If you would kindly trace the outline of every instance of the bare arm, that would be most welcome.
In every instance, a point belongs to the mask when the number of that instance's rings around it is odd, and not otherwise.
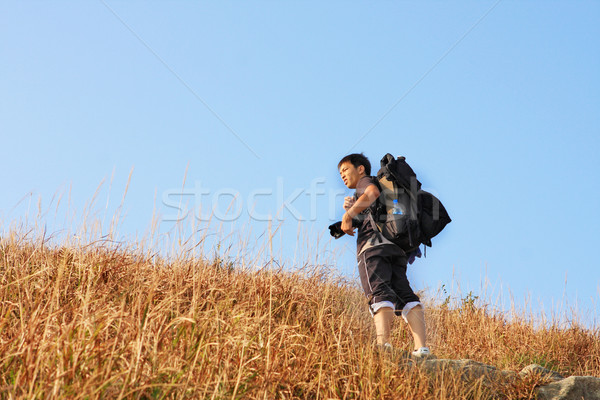
[[[342,219],[342,230],[347,234],[354,236],[354,229],[352,226],[352,219],[370,206],[379,197],[380,193],[378,189],[375,185],[371,184],[365,190],[365,191],[347,211],[344,215]]]

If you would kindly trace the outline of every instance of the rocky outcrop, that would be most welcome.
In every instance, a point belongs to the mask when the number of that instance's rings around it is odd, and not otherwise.
[[[538,374],[545,380],[553,382],[559,381],[565,378],[565,377],[558,373],[543,367],[538,364],[531,364],[523,369],[519,374],[520,377],[525,378],[527,375]]]
[[[467,381],[482,380],[488,382],[508,381],[520,378],[523,379],[530,375],[540,375],[543,381],[551,383],[537,388],[538,400],[600,400],[600,378],[588,376],[573,376],[565,379],[561,374],[547,369],[537,364],[531,364],[518,373],[506,370],[500,370],[493,366],[472,360],[460,360],[428,358],[420,360],[409,360],[408,366],[418,366],[429,373],[434,374],[449,370],[460,373],[462,378]]]
[[[600,378],[588,376],[572,376],[538,388],[538,400],[578,400],[582,399],[589,400],[600,400]]]
[[[472,360],[428,359],[418,363],[425,371],[432,373],[436,373],[450,370],[459,372],[464,380],[468,381],[482,378],[490,382],[499,378],[512,379],[516,378],[516,372],[500,370],[492,366]]]

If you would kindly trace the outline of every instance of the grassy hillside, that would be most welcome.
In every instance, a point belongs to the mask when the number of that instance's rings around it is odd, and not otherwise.
[[[261,270],[244,270],[223,260],[179,259],[168,263],[102,242],[77,248],[49,248],[40,243],[27,242],[15,234],[0,240],[0,398],[200,398],[205,399],[272,398],[361,398],[449,399],[530,398],[539,378],[497,384],[467,383],[450,372],[432,376],[416,368],[399,368],[397,362],[373,349],[374,330],[362,296],[354,284],[335,278],[321,267],[305,267],[291,273],[267,265]],[[525,318],[508,321],[481,306],[470,297],[450,303],[441,299],[429,300],[427,319],[432,350],[440,358],[471,358],[504,369],[519,370],[530,363],[538,363],[567,375],[600,375],[600,333],[577,326],[536,329]],[[394,332],[394,345],[407,351],[412,343],[404,322],[398,319]]]

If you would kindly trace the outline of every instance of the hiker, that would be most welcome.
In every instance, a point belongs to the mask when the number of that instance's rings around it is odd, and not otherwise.
[[[428,357],[430,352],[426,344],[426,331],[423,306],[419,298],[413,291],[406,276],[407,266],[407,254],[399,247],[374,230],[373,225],[367,217],[369,213],[375,214],[380,191],[375,178],[371,176],[371,165],[367,157],[362,154],[350,154],[341,159],[338,165],[340,175],[345,185],[350,189],[356,189],[354,197],[346,197],[344,203],[345,212],[341,224],[341,231],[354,237],[355,225],[358,229],[357,242],[357,257],[359,273],[362,287],[368,299],[370,312],[373,316],[377,335],[377,345],[384,349],[391,349],[390,336],[392,324],[395,314],[401,315],[408,324],[414,339],[413,357]]]

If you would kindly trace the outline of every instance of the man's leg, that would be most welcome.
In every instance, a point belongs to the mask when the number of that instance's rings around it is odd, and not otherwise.
[[[377,337],[377,345],[383,345],[390,343],[392,322],[394,317],[395,300],[396,296],[389,283],[391,276],[391,266],[388,261],[379,254],[381,250],[376,248],[365,250],[358,258],[359,273],[363,289],[369,300],[370,311],[373,316]]]
[[[382,307],[373,315],[376,330],[377,340],[377,344],[381,346],[388,344],[389,346],[391,343],[391,329],[394,317],[394,309],[389,307]]]
[[[412,333],[416,350],[426,346],[426,328],[425,321],[424,310],[421,304],[418,304],[411,308],[405,313],[403,311],[403,317],[407,322]]]

